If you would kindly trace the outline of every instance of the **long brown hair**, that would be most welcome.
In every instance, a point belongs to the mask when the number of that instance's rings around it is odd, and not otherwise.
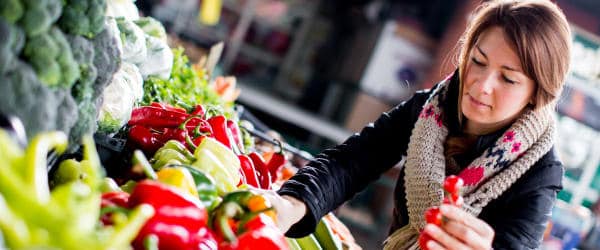
[[[460,124],[463,120],[461,108],[462,86],[462,79],[465,79],[466,67],[472,49],[482,33],[492,27],[501,27],[508,38],[520,59],[520,62],[525,74],[536,83],[536,88],[533,107],[537,110],[548,108],[553,109],[562,91],[567,73],[569,69],[571,41],[571,34],[569,25],[563,13],[555,4],[548,0],[492,0],[483,4],[475,10],[467,27],[461,38],[459,46],[460,50],[458,58],[459,75],[461,80],[458,99],[458,117]],[[446,140],[446,157],[451,156],[463,152],[469,143],[459,138],[453,137]],[[450,156],[447,152],[453,152]]]
[[[477,9],[461,39],[461,48],[458,60],[460,78],[465,79],[466,66],[470,52],[482,33],[491,27],[497,26],[503,29],[520,59],[524,73],[536,83],[537,88],[534,105],[536,110],[548,107],[553,108],[562,91],[566,75],[568,71],[570,60],[571,34],[569,25],[561,9],[549,0],[525,0],[521,1],[509,0],[495,0],[486,2]]]

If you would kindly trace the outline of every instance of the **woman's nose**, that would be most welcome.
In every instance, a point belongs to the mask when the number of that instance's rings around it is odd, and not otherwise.
[[[493,73],[488,73],[484,75],[475,83],[475,87],[479,93],[488,95],[492,93],[494,86],[496,83],[496,79]]]

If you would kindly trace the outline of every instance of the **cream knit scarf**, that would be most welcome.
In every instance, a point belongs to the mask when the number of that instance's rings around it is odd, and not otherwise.
[[[485,150],[482,155],[471,162],[459,175],[466,182],[462,192],[465,200],[465,209],[476,217],[490,201],[498,197],[505,191],[534,164],[549,151],[553,143],[555,126],[551,112],[547,110],[534,112],[528,108],[522,115],[495,143],[492,147]],[[407,160],[405,166],[405,188],[409,218],[409,223],[391,234],[384,243],[384,249],[419,249],[417,242],[419,231],[423,229],[426,223],[423,214],[430,207],[440,205],[443,198],[442,183],[445,177],[444,142],[448,134],[448,130],[442,123],[442,115],[443,109],[440,105],[447,92],[447,86],[450,80],[446,78],[432,93],[419,116],[411,135],[407,153]]]

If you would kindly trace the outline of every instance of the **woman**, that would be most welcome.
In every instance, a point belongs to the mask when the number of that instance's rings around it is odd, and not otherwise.
[[[406,160],[395,189],[395,206],[391,234],[383,245],[387,249],[414,249],[421,229],[433,239],[427,242],[428,249],[529,249],[538,248],[557,193],[561,188],[563,169],[552,148],[555,128],[552,111],[561,92],[569,65],[570,51],[570,29],[562,12],[550,1],[523,0],[519,1],[488,1],[476,11],[462,39],[457,71],[430,90],[418,92],[409,100],[382,115],[376,122],[332,149],[326,150],[283,185],[279,191],[266,194],[278,210],[280,227],[291,237],[301,237],[313,231],[317,222],[323,215],[339,206],[406,156]],[[454,173],[463,178],[466,185],[462,192],[466,203],[462,209],[441,205],[442,214],[449,219],[440,226],[426,223],[422,215],[429,207],[439,205],[443,198],[442,183],[445,177]]]

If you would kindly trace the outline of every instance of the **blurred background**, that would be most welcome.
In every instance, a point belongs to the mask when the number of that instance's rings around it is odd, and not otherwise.
[[[241,93],[238,102],[266,126],[278,132],[289,144],[313,154],[341,142],[386,111],[411,96],[415,90],[430,87],[455,69],[455,45],[465,27],[468,15],[481,0],[375,0],[369,1],[347,0],[200,0],[137,0],[136,4],[143,15],[155,17],[166,26],[171,45],[183,47],[193,63],[208,53],[212,46],[222,41],[225,47],[216,69],[219,74],[236,76]],[[600,187],[600,0],[560,0],[555,1],[563,10],[572,26],[573,38],[572,65],[565,90],[556,113],[559,123],[557,148],[565,165],[564,189],[561,193],[544,240],[544,249],[600,249],[600,231],[595,213]],[[398,169],[392,169],[378,181],[337,210],[336,214],[348,225],[359,244],[365,249],[378,249],[387,235],[392,207],[392,194]],[[213,24],[198,20],[202,9],[214,13]]]

